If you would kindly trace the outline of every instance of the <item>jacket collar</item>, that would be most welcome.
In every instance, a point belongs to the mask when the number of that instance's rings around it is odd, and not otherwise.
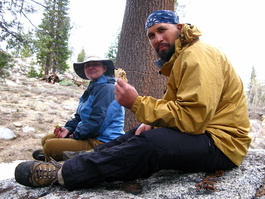
[[[89,82],[88,88],[89,90],[92,89],[97,85],[107,83],[113,83],[113,84],[115,83],[115,79],[114,77],[106,76],[103,74],[100,78],[95,81],[90,81],[90,84]]]
[[[164,61],[160,59],[161,60],[156,60],[155,63],[159,68],[159,65],[161,69],[159,72],[166,76],[169,76],[174,62],[177,57],[178,57],[180,53],[186,49],[196,41],[197,41],[202,34],[201,32],[196,26],[188,24],[182,24],[182,28],[180,37],[179,38],[175,40],[175,52],[172,56],[170,60],[167,62]]]

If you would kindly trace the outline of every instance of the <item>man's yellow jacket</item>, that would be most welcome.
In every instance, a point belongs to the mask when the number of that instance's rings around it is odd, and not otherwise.
[[[138,96],[133,105],[131,110],[136,114],[137,119],[141,122],[152,126],[156,128],[159,127],[173,128],[178,129],[184,133],[196,135],[196,134],[209,133],[218,148],[237,165],[240,165],[247,153],[251,140],[248,134],[250,127],[246,100],[242,81],[235,71],[230,62],[224,54],[214,47],[203,42],[198,38],[202,34],[195,26],[191,25],[183,24],[181,35],[175,42],[176,49],[174,54],[168,62],[163,65],[160,72],[164,75],[168,76],[167,90],[162,99],[158,99],[148,96]]]

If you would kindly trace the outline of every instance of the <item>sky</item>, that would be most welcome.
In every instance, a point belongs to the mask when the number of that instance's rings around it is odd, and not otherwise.
[[[265,31],[265,27],[262,20],[265,19],[264,4],[263,0],[253,0],[251,1],[243,0],[179,0],[180,4],[186,4],[185,12],[185,16],[180,12],[180,22],[187,22],[195,25],[199,27],[203,34],[202,39],[214,45],[220,49],[225,53],[232,63],[237,72],[240,76],[244,83],[245,87],[249,84],[252,67],[255,67],[258,81],[265,81],[265,65],[264,61],[265,51],[263,48],[265,45],[265,41],[263,38]]]
[[[122,25],[125,6],[127,0],[71,0],[69,5],[70,9],[69,12],[70,18],[72,22],[73,28],[71,32],[70,40],[71,44],[74,49],[74,53],[72,57],[73,61],[76,61],[78,55],[83,48],[88,55],[96,55],[100,57],[104,58],[109,48],[115,41],[120,30]]]
[[[255,68],[258,80],[263,81],[265,80],[264,76],[265,66],[263,59],[265,42],[264,38],[265,28],[261,20],[265,18],[264,5],[263,0],[210,0],[178,0],[182,9],[178,13],[181,23],[190,23],[196,25],[202,31],[203,35],[201,39],[216,46],[224,52],[230,60],[243,81],[246,88],[249,82],[252,67]],[[71,45],[75,54],[71,57],[75,62],[77,55],[83,47],[88,55],[97,55],[104,57],[107,52],[110,45],[114,42],[121,27],[125,8],[126,0],[73,0],[70,4],[70,15],[73,26],[70,39]]]

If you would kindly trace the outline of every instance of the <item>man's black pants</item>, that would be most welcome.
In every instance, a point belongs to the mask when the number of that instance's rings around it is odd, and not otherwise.
[[[66,161],[62,168],[62,173],[66,189],[71,190],[90,187],[98,184],[104,181],[129,180],[133,180],[139,178],[147,177],[156,172],[163,169],[172,169],[192,172],[201,171],[229,170],[237,166],[225,156],[214,144],[213,140],[208,134],[194,135],[187,134],[174,129],[164,128],[159,128],[143,132],[141,135],[134,136],[135,129],[132,130],[112,141],[108,143],[100,145],[94,149],[95,152],[79,155]]]

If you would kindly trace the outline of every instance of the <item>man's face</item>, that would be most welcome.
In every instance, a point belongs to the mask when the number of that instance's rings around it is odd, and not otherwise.
[[[163,23],[159,23],[150,27],[147,31],[147,36],[151,45],[156,51],[158,55],[161,59],[165,61],[169,61],[169,60],[174,53],[175,51],[175,41],[179,36],[181,31],[177,28],[177,24]]]

